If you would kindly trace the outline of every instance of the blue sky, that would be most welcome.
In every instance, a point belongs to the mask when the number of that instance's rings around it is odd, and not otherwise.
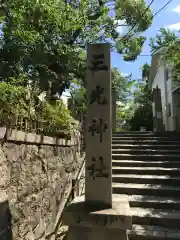
[[[172,2],[154,18],[153,22],[150,28],[145,32],[143,34],[147,39],[144,45],[143,50],[141,54],[144,55],[150,55],[150,47],[148,46],[150,37],[155,37],[161,27],[165,27],[175,31],[180,29],[180,0],[172,0]],[[116,67],[120,70],[119,71],[126,75],[127,74],[131,74],[132,72],[132,76],[135,80],[141,77],[140,67],[145,63],[150,63],[151,61],[151,56],[143,57],[145,56],[139,56],[135,62],[127,62],[123,61],[122,56],[116,53],[117,52],[112,52],[111,55],[111,63],[112,67]],[[167,0],[155,0],[151,6],[152,12],[155,13],[163,6],[169,1]],[[146,0],[146,3],[148,4],[152,1],[150,0]],[[119,29],[120,31],[123,29]]]
[[[150,37],[155,37],[158,32],[160,28],[164,27],[174,31],[180,30],[180,0],[172,0],[172,2],[167,5],[153,20],[153,22],[150,28],[141,35],[145,35],[147,39],[143,47],[143,51],[140,53],[143,55],[151,55],[149,44],[150,40],[149,42]],[[119,70],[123,75],[127,75],[132,74],[132,79],[137,79],[141,78],[141,72],[140,67],[147,62],[147,63],[151,63],[151,56],[139,56],[135,62],[127,62],[123,61],[122,56],[116,52],[112,52],[111,55],[111,63],[112,67],[117,67]],[[166,4],[169,0],[155,0],[151,6],[151,7],[153,14],[154,14]],[[118,30],[121,34],[123,33],[123,29],[119,28]],[[147,6],[152,1],[150,0],[146,0]],[[127,33],[127,30],[124,32]],[[66,95],[68,92],[67,90]]]

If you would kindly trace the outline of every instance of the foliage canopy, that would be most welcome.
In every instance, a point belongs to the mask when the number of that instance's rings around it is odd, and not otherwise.
[[[39,103],[38,96],[44,92],[47,97],[47,103],[45,108],[50,107],[48,101],[53,99],[57,99],[57,94],[61,96],[64,90],[70,88],[75,79],[84,87],[85,65],[87,44],[98,42],[109,42],[114,50],[123,55],[124,60],[129,61],[135,60],[140,53],[145,39],[140,33],[146,30],[152,24],[152,14],[151,10],[147,8],[145,0],[116,0],[111,1],[95,0],[76,0],[72,1],[56,0],[12,0],[0,2],[0,22],[2,30],[0,37],[0,79],[2,83],[0,87],[0,91],[4,94],[2,98],[9,98],[7,93],[9,88],[11,93],[9,96],[17,96],[13,104],[18,101],[16,112],[26,110],[24,114],[33,117],[33,110],[38,112],[38,116],[42,110],[42,104]],[[127,90],[130,83],[120,76],[115,69],[114,71],[115,79],[119,79],[119,89],[124,86]],[[117,27],[124,27],[128,34],[120,33]],[[123,90],[118,96],[122,100],[125,98]],[[53,115],[57,106],[52,105],[55,109],[48,112]],[[21,100],[16,91],[23,92]],[[31,95],[28,100],[24,97],[27,93]],[[80,94],[85,90],[80,90]],[[58,123],[59,116],[56,119]]]

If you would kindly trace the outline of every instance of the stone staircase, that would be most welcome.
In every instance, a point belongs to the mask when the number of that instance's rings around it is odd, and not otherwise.
[[[123,133],[113,133],[112,140],[112,154],[113,194],[126,194],[129,200],[132,213],[133,227],[132,231],[129,231],[129,240],[162,240],[166,239],[171,240],[175,240],[180,239],[180,133],[164,132],[166,133],[140,132],[133,132]]]

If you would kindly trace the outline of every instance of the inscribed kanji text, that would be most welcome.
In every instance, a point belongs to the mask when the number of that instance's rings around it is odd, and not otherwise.
[[[91,63],[92,63],[92,67],[90,69],[93,71],[100,71],[104,70],[107,71],[108,69],[108,68],[104,63],[104,54],[93,54],[92,57],[93,59]]]
[[[98,104],[103,105],[107,104],[107,100],[105,96],[102,96],[104,92],[104,88],[100,87],[102,86],[97,85],[95,90],[92,91],[90,97],[90,104],[93,104],[96,100]]]
[[[92,134],[93,137],[95,134],[96,133],[100,135],[100,141],[102,144],[103,140],[103,132],[105,132],[108,128],[108,126],[105,122],[104,124],[104,120],[100,118],[99,120],[99,124],[96,119],[93,119],[92,121],[92,125],[89,126],[88,131],[89,132],[93,133]]]
[[[88,171],[90,176],[94,179],[99,178],[108,178],[107,168],[106,167],[103,163],[103,156],[102,158],[101,156],[97,158],[93,157],[92,158],[92,163],[91,165],[87,167],[87,171]]]

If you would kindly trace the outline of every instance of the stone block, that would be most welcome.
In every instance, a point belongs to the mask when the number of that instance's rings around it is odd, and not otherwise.
[[[4,126],[2,127],[0,127],[0,139],[3,139],[6,133],[7,128]]]
[[[36,142],[36,133],[26,133],[26,141],[31,143]]]
[[[79,166],[80,159],[75,163],[74,157],[75,147],[67,147],[41,146],[39,147],[35,145],[26,143],[24,145],[23,141],[32,141],[32,137],[31,133],[26,134],[26,139],[24,132],[13,130],[13,135],[11,134],[11,140],[17,141],[17,143],[5,143],[0,149],[1,161],[0,168],[1,172],[0,176],[1,198],[2,191],[7,192],[13,220],[13,239],[19,239],[34,240],[36,239],[34,235],[43,239],[44,231],[46,232],[48,227],[52,222],[52,228],[56,223],[57,208],[62,197],[62,195],[67,183]],[[2,221],[0,221],[0,228],[2,223],[2,228],[7,225],[7,222],[3,215],[8,213],[3,212],[6,209],[7,203],[1,203],[2,211]],[[35,141],[38,142],[44,138],[40,135],[36,135]],[[66,174],[66,168],[70,165],[70,174]],[[59,156],[55,156],[55,147],[57,150]],[[44,223],[38,225],[40,222],[40,215]],[[31,226],[33,230],[36,228],[36,232],[29,231]],[[45,139],[48,141],[53,139],[49,137]],[[0,235],[0,240],[6,240],[8,238],[2,239]],[[55,201],[55,197],[57,202],[57,207]]]
[[[85,167],[86,171],[85,188],[85,197],[87,202],[101,201],[101,203],[111,207],[112,203],[112,174],[111,167],[112,169],[111,156],[111,134],[112,130],[111,117],[111,88],[110,65],[110,48],[109,44],[91,44],[88,46],[87,57],[87,63],[86,82],[87,92],[86,103],[87,109],[85,129],[86,153],[86,162]]]
[[[121,229],[125,230],[133,228],[132,227],[132,217],[130,211],[130,207],[127,198],[121,198],[120,196],[113,199],[112,204],[112,208],[105,209],[107,208],[102,209],[101,204],[97,203],[93,203],[89,204],[84,201],[84,196],[83,196],[75,198],[72,202],[67,208],[64,213],[63,216],[63,221],[66,225],[73,226],[81,226],[91,228],[100,228]]]
[[[31,228],[30,229],[30,230],[27,234],[25,238],[25,240],[35,240],[35,237]]]
[[[128,240],[128,238],[125,230],[116,229],[102,228],[94,228],[84,227],[78,226],[80,227],[70,227],[68,232],[66,236],[66,240],[86,240],[84,239],[93,240]]]
[[[50,238],[50,240],[56,240],[56,237],[54,233]]]
[[[44,234],[46,229],[46,225],[43,219],[41,217],[38,225],[35,229],[34,231],[34,235],[37,240],[38,239],[44,235],[42,234]]]
[[[25,139],[26,133],[22,131],[14,130],[9,130],[8,133],[8,140],[25,141]]]
[[[112,92],[112,131],[116,131],[116,89],[113,89]]]

